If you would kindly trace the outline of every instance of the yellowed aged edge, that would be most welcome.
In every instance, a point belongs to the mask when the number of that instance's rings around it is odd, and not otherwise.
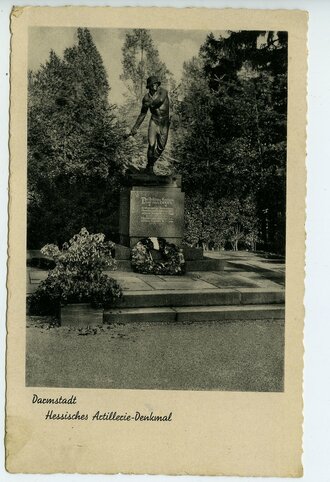
[[[8,434],[8,428],[9,426],[9,431],[11,430],[11,426],[9,422],[9,416],[8,418],[6,428],[7,432],[6,434],[7,440],[10,446],[10,438]],[[297,469],[299,470],[290,471],[290,475],[293,476],[298,476],[302,475],[302,468],[301,470]],[[23,7],[18,10],[20,11],[19,15],[16,14],[16,10],[15,9],[15,14],[12,16],[15,18],[19,18],[22,14],[26,7]],[[217,473],[220,474],[225,475],[229,475],[229,473],[227,472],[218,471]],[[10,455],[9,451],[13,448],[11,447],[7,447],[7,452],[8,458]],[[241,472],[234,472],[230,474],[233,475],[242,475]],[[11,201],[9,204],[10,214],[11,215],[12,203],[11,205]],[[8,304],[10,305],[11,301],[9,294],[8,293]],[[12,273],[9,273],[8,278],[8,282],[12,281],[11,280],[10,275]],[[182,472],[176,472],[179,473],[183,473],[181,474],[189,473],[193,473],[184,471]],[[9,258],[9,269],[10,271],[11,259],[11,258]],[[13,183],[11,178],[10,181],[11,188],[13,187],[12,185]],[[9,237],[11,240],[11,229],[9,232]],[[114,469],[114,471],[110,473],[117,473],[118,471]],[[17,472],[22,470],[13,470],[13,472]],[[144,471],[139,471],[141,472],[135,472],[138,473],[144,473]],[[53,9],[59,7],[49,7]],[[11,123],[11,127],[12,125],[12,117],[10,121]],[[9,293],[10,287],[9,285],[8,288],[8,292]],[[20,434],[19,439],[22,438],[20,437],[24,433]],[[304,212],[305,210],[305,201],[304,203]],[[19,424],[21,428],[22,427],[21,422]],[[72,8],[77,9],[74,7],[69,7],[70,9]],[[11,66],[11,74],[12,72],[12,64]],[[53,474],[53,471],[48,472]],[[156,472],[148,472],[151,473],[158,473]],[[304,178],[305,177],[305,173],[303,173]],[[13,428],[16,427],[14,423]],[[103,7],[97,7],[101,9]],[[305,190],[305,196],[306,194],[306,188]],[[9,319],[7,323],[9,323],[10,325]],[[304,105],[306,111],[306,104],[305,106]],[[7,342],[8,343],[9,341],[9,337]],[[88,473],[86,472],[80,472],[83,473]],[[42,7],[37,7],[40,8],[44,8]],[[86,8],[90,8],[88,7],[83,7]],[[10,223],[11,221],[11,217],[10,218]],[[28,7],[26,8],[30,8],[32,7]],[[8,391],[8,387],[7,385],[7,389]],[[17,446],[17,442],[15,442],[16,444]],[[8,466],[8,462],[7,460],[7,464]],[[99,472],[95,472],[93,473],[97,473]],[[123,472],[121,469],[120,471]],[[92,391],[95,392],[95,390]],[[9,330],[9,325],[8,328]],[[23,432],[25,431],[24,429]],[[106,472],[109,473],[111,472]]]

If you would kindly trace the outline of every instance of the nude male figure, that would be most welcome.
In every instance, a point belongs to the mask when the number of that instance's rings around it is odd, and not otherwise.
[[[152,172],[155,161],[159,158],[165,148],[167,142],[170,122],[169,115],[169,99],[167,90],[159,85],[162,83],[154,76],[152,76],[147,79],[147,84],[146,86],[149,92],[143,97],[141,111],[130,133],[130,135],[134,136],[145,118],[149,108],[150,109],[151,115],[148,132],[148,145],[147,158],[148,162],[146,167],[147,171]]]

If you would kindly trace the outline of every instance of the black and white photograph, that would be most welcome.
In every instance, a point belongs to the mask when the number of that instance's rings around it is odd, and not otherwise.
[[[11,473],[210,475],[302,477],[304,284],[306,171],[307,12],[282,10],[78,7],[41,7],[14,7],[11,14],[10,148],[6,397],[6,469]]]
[[[88,28],[82,27],[29,27],[28,35],[27,178],[27,276],[26,387],[51,387],[263,392],[283,392],[285,384],[285,285],[288,37],[287,31]]]

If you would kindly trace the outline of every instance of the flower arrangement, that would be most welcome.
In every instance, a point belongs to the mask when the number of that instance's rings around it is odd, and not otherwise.
[[[109,306],[122,296],[122,290],[117,281],[103,273],[104,269],[115,270],[116,265],[111,253],[115,245],[110,241],[106,241],[103,233],[91,234],[83,227],[80,232],[72,237],[68,243],[64,243],[61,250],[55,244],[49,244],[43,247],[41,252],[55,261],[55,268],[50,270],[46,279],[40,283],[36,291],[29,299],[29,308],[30,314],[58,314],[60,304],[89,302],[94,306]]]
[[[133,270],[139,273],[147,274],[170,275],[183,275],[185,271],[185,262],[182,250],[172,243],[168,243],[164,238],[157,238],[161,260],[154,259],[153,255],[154,245],[150,238],[143,238],[131,249],[131,261]]]

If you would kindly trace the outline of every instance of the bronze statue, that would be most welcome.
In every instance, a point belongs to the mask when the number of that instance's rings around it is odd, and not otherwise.
[[[143,97],[141,111],[130,133],[133,137],[142,123],[149,109],[150,109],[151,115],[148,132],[148,143],[147,160],[148,160],[146,168],[148,172],[153,172],[153,166],[164,150],[167,142],[170,122],[169,113],[169,99],[167,90],[161,86],[161,83],[156,76],[150,76],[147,80],[146,88],[150,91]]]

